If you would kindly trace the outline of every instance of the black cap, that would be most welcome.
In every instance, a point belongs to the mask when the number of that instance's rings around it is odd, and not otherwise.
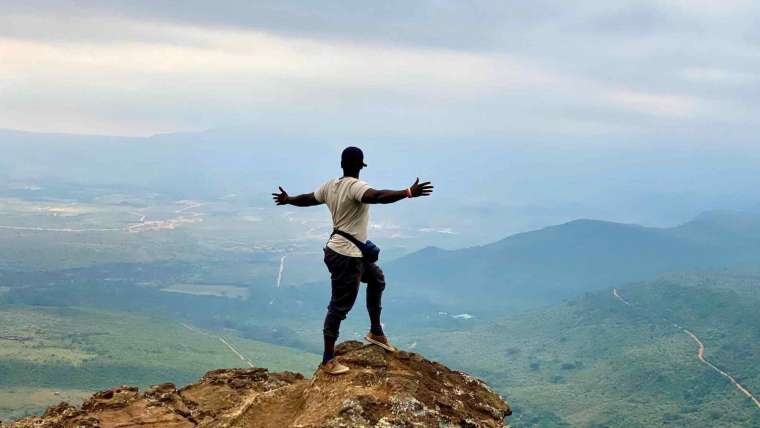
[[[362,150],[357,147],[350,146],[343,150],[341,157],[341,163],[348,165],[361,165],[365,167],[368,166],[363,162],[364,156]]]

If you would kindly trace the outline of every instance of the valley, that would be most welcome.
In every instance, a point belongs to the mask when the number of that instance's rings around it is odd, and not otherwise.
[[[754,363],[758,350],[757,316],[753,309],[760,300],[760,277],[702,273],[667,275],[657,280],[591,293],[555,306],[518,311],[506,317],[484,318],[478,314],[470,318],[449,316],[434,307],[389,299],[385,326],[397,346],[430,355],[455,368],[473,373],[487,380],[515,406],[511,423],[516,427],[615,426],[621,421],[627,426],[695,426],[706,420],[724,427],[754,426],[760,414],[755,404],[725,378],[700,360],[694,342],[682,329],[687,328],[707,346],[708,361],[727,370],[748,392],[760,388],[760,373]],[[3,380],[2,391],[17,390],[14,402],[31,397],[45,397],[44,391],[89,391],[116,381],[145,385],[168,377],[180,384],[208,367],[276,366],[285,361],[303,368],[304,374],[312,370],[318,359],[322,311],[327,297],[324,292],[307,297],[310,289],[277,288],[276,305],[269,305],[270,297],[254,295],[246,301],[206,295],[187,295],[179,302],[175,296],[130,285],[82,288],[85,283],[75,277],[64,298],[48,286],[12,288],[2,296],[2,308],[12,318],[25,319],[15,314],[30,311],[28,315],[43,320],[42,314],[54,314],[54,320],[29,330],[10,327],[4,336],[14,336],[17,352],[6,356],[11,373],[21,369],[19,358],[41,375],[24,381],[27,390],[20,390],[16,383]],[[366,328],[366,315],[360,310],[351,313],[343,330],[342,339],[360,339]],[[130,345],[147,332],[157,331],[145,324],[162,325],[159,335],[137,346]],[[103,366],[103,355],[121,354],[133,362]],[[66,330],[86,338],[85,346],[66,345]],[[49,329],[57,333],[43,343],[27,340]],[[86,369],[91,383],[84,384],[69,377]],[[302,303],[297,314],[287,309],[299,299],[309,299],[313,304]],[[42,352],[23,353],[26,346]],[[18,306],[24,302],[36,302],[37,306]],[[160,321],[170,314],[176,321]]]
[[[517,1],[302,1],[0,0],[0,428],[140,427],[144,428],[283,427],[418,428],[760,428],[760,24],[760,0]],[[336,231],[352,239],[325,248]]]
[[[388,282],[383,304],[385,329],[401,349],[412,349],[485,379],[513,404],[515,427],[698,426],[705,421],[728,428],[758,425],[757,404],[747,394],[760,389],[760,373],[755,366],[760,320],[751,308],[760,301],[760,280],[753,269],[760,253],[759,226],[753,213],[709,213],[678,227],[661,229],[586,220],[567,223],[511,237],[484,246],[455,250],[429,248],[418,251],[391,250],[382,263]],[[301,234],[320,226],[314,217],[277,216],[227,200],[193,200],[111,195],[91,202],[14,201],[1,205],[8,226],[72,231],[0,229],[9,245],[0,249],[4,265],[0,271],[0,311],[3,315],[0,394],[6,404],[0,411],[0,420],[25,415],[63,398],[74,402],[95,390],[121,383],[143,385],[170,380],[180,385],[215,367],[298,367],[304,374],[313,371],[321,351],[321,327],[330,288],[321,258],[319,239],[276,240],[274,229]],[[343,326],[341,339],[361,339],[368,325],[361,298]],[[701,361],[695,339],[705,346]]]

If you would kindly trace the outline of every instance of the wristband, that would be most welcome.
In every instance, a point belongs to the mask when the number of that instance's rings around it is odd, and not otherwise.
[[[408,198],[412,198],[413,196],[411,190],[411,188],[407,188],[406,191],[407,196]]]

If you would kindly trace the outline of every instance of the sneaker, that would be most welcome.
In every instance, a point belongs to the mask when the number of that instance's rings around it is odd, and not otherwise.
[[[327,373],[333,375],[337,375],[342,374],[348,372],[350,368],[338,362],[336,358],[334,358],[329,361],[321,365],[321,368]]]
[[[392,346],[386,336],[375,335],[370,332],[365,336],[365,340],[382,348],[388,351],[392,352],[396,352],[397,350],[393,345]]]

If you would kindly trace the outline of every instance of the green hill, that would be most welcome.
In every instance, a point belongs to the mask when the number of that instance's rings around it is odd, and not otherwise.
[[[483,246],[450,251],[434,248],[428,248],[399,259],[388,265],[389,276],[401,284],[407,293],[425,296],[438,303],[454,306],[464,311],[499,310],[559,302],[583,292],[654,278],[659,274],[699,270],[706,271],[730,270],[740,272],[757,272],[760,261],[760,215],[737,213],[710,213],[675,228],[658,228],[591,220],[580,220],[517,235]]]
[[[760,391],[760,367],[757,363],[760,347],[760,277],[694,274],[673,276],[620,289],[619,294],[628,304],[615,297],[610,289],[591,293],[553,308],[538,310],[455,331],[425,331],[403,338],[417,343],[417,348],[444,361],[451,366],[465,368],[488,380],[514,405],[515,414],[510,422],[516,427],[536,426],[651,427],[655,426],[700,427],[708,426],[737,427],[760,426],[760,410],[724,377],[697,359],[698,346],[683,328],[697,335],[706,347],[705,358],[730,374],[751,391]]]

